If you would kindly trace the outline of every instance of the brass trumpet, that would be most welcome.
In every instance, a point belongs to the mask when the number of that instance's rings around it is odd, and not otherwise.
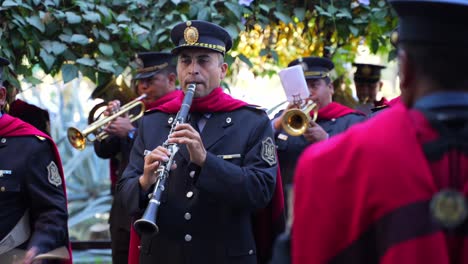
[[[298,136],[303,134],[309,126],[309,121],[316,121],[318,114],[318,105],[314,102],[312,100],[308,100],[300,109],[291,109],[287,110],[282,119],[281,124],[284,131],[288,134],[292,136]],[[314,111],[312,118],[310,115],[310,111]]]
[[[106,132],[102,131],[105,126],[118,117],[128,112],[132,109],[140,105],[142,110],[136,115],[129,115],[130,121],[133,122],[137,120],[143,116],[145,109],[145,105],[141,100],[145,98],[147,94],[142,94],[142,95],[121,107],[118,111],[109,116],[98,120],[92,123],[82,131],[76,128],[72,127],[68,128],[67,133],[67,137],[71,145],[75,148],[80,150],[84,149],[86,145],[86,141],[94,142],[95,140],[102,141],[110,135]],[[90,135],[94,135],[94,137],[89,137]]]

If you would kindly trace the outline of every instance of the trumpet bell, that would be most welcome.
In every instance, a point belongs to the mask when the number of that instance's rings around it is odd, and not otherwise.
[[[298,109],[289,109],[285,114],[281,124],[282,124],[283,130],[287,133],[292,136],[297,136],[301,135],[305,132],[308,127],[310,119],[310,118],[307,114],[302,111]]]
[[[85,148],[86,144],[86,138],[77,128],[71,127],[67,129],[67,137],[70,143],[75,149],[82,150]]]
[[[314,101],[310,101],[301,109],[290,109],[286,111],[281,121],[282,129],[287,133],[292,136],[299,136],[303,134],[307,129],[311,120],[316,121],[318,114],[318,106]]]

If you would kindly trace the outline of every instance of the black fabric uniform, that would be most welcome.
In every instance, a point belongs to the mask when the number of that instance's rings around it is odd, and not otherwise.
[[[49,173],[47,167],[53,162],[57,165],[59,161],[55,160],[52,147],[46,139],[33,136],[20,136],[16,137],[0,137],[0,168],[1,172],[0,177],[0,240],[9,233],[26,211],[29,209],[30,216],[31,238],[18,248],[23,249],[33,246],[37,246],[40,254],[68,244],[66,200],[64,195],[63,186],[50,183],[48,177]]]
[[[304,136],[291,136],[282,130],[275,132],[275,138],[277,146],[280,168],[284,186],[287,186],[293,183],[293,177],[298,157],[306,147],[311,143],[307,141]],[[364,115],[351,113],[335,119],[328,120],[318,119],[316,123],[321,126],[324,130],[331,137],[340,133],[346,130],[352,125],[366,120]],[[276,114],[274,118],[276,118],[280,116],[283,110]]]
[[[177,168],[171,172],[159,208],[157,222],[159,234],[153,237],[143,236],[140,252],[140,263],[215,263],[220,264],[227,263],[252,264],[257,263],[254,236],[252,228],[252,215],[255,210],[266,207],[273,195],[277,170],[272,129],[267,116],[263,111],[248,107],[243,107],[231,112],[223,113],[212,113],[200,135],[208,154],[203,168],[191,163],[187,147],[183,144],[175,157]],[[167,139],[170,129],[169,118],[176,116],[158,112],[153,112],[145,116],[140,124],[138,135],[131,153],[130,162],[118,186],[118,190],[126,202],[128,209],[134,216],[141,215],[148,203],[148,195],[153,189],[146,193],[141,190],[138,179],[143,172],[144,152],[153,150]],[[264,149],[270,149],[269,153],[265,155]],[[240,157],[228,156],[240,153]]]
[[[128,213],[123,206],[123,201],[120,196],[117,196],[115,190],[116,186],[114,184],[111,188],[111,192],[114,196],[110,213],[109,220],[111,239],[111,246],[113,254],[113,264],[123,263],[124,264],[128,262],[128,257],[130,234],[130,230],[131,220]],[[122,138],[115,136],[111,136],[101,141],[95,141],[94,144],[95,153],[101,158],[106,159],[113,159],[112,162],[117,162],[118,166],[116,173],[117,178],[116,183],[120,178],[128,163],[130,152],[134,141],[129,137]],[[131,110],[130,113],[135,115],[139,113],[139,107]],[[138,127],[138,122],[136,121],[131,124],[135,127]]]

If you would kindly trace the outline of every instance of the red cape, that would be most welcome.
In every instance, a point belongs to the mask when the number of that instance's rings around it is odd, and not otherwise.
[[[331,102],[326,106],[320,109],[319,109],[318,113],[317,120],[330,120],[334,118],[338,118],[346,115],[354,113],[357,114],[364,115],[364,114],[354,109],[345,106],[335,102]],[[311,117],[313,115],[313,111],[311,111],[310,113]]]
[[[145,109],[149,110],[161,105],[165,104],[170,101],[182,95],[183,97],[183,92],[180,90],[176,90],[166,94],[160,98],[150,103],[145,103]]]
[[[389,106],[393,106],[397,104],[401,103],[401,99],[400,96],[397,97],[391,100],[386,104]]]
[[[257,258],[259,264],[267,264],[271,257],[273,244],[277,235],[284,231],[285,226],[284,211],[284,204],[283,195],[281,174],[278,166],[275,191],[271,201],[267,207],[258,211],[254,216],[253,223],[254,233],[257,249]],[[229,95],[223,92],[222,88],[215,88],[209,95],[202,98],[194,98],[190,110],[194,112],[225,112],[232,111],[247,105],[247,103],[233,98]],[[128,263],[133,264],[139,263],[139,251],[140,239],[137,233],[134,229],[131,225],[129,256]],[[151,110],[158,110],[167,113],[177,113],[183,100],[184,94],[180,94],[175,99],[155,108]]]
[[[449,237],[435,226],[429,214],[429,203],[434,194],[439,191],[444,183],[433,179],[447,177],[448,163],[443,159],[433,164],[429,164],[421,146],[425,142],[433,140],[438,136],[421,114],[409,110],[400,103],[381,114],[366,122],[355,125],[346,132],[305,150],[298,162],[295,174],[295,186],[294,219],[292,231],[292,264],[317,263],[377,263],[388,264],[399,263],[403,264],[422,263],[433,264],[468,263],[468,241],[466,231],[457,231],[458,237]],[[468,192],[468,184],[466,180],[468,173],[468,158],[466,155],[460,163],[465,177],[462,191],[466,196]],[[459,252],[455,262],[450,256],[451,250]],[[384,140],[374,135],[386,135]],[[458,244],[452,243],[451,240],[457,240]]]
[[[374,107],[379,107],[383,106],[388,105],[389,101],[384,97],[382,97],[381,100],[377,101],[374,102]]]
[[[3,114],[0,118],[0,137],[8,137],[31,136],[38,136],[46,138],[49,142],[52,147],[59,171],[61,177],[63,190],[64,191],[65,199],[67,199],[65,179],[61,159],[59,153],[54,141],[47,135],[42,132],[31,125],[17,118],[11,116],[7,114]],[[71,246],[69,245],[69,251],[70,259],[62,262],[65,264],[72,264],[72,255]]]
[[[241,107],[242,107],[248,104],[244,101],[238,100],[233,98],[222,90],[222,88],[218,87],[213,90],[210,94],[204,97],[200,98],[194,98],[191,105],[190,112],[223,112],[232,111]],[[149,110],[158,110],[167,113],[173,114],[178,112],[184,98],[185,94],[181,92],[172,100],[164,104],[155,107]]]

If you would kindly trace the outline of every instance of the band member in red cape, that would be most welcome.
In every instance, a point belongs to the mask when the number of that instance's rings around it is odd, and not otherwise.
[[[134,216],[141,216],[147,206],[157,180],[155,171],[171,158],[176,161],[165,184],[159,201],[151,200],[151,204],[159,204],[155,221],[160,231],[155,236],[142,233],[139,259],[140,263],[267,263],[275,233],[284,230],[284,221],[282,193],[273,138],[273,133],[268,117],[264,111],[225,94],[220,86],[229,66],[224,61],[224,55],[232,47],[232,40],[226,30],[219,26],[206,21],[187,21],[176,25],[171,32],[171,38],[176,47],[171,51],[178,56],[177,71],[180,84],[186,95],[188,84],[195,84],[196,88],[190,110],[189,122],[173,125],[185,95],[158,107],[147,113],[141,121],[128,165],[118,186],[118,191],[122,193],[129,212]],[[179,151],[173,154],[162,146],[166,140],[179,146]]]
[[[386,103],[386,104],[379,107],[374,107],[376,108],[371,109],[371,113],[367,116],[370,118],[376,115],[377,114],[381,113],[381,111],[389,108],[401,103],[401,99],[400,96],[397,96]]]
[[[332,101],[332,96],[334,91],[330,77],[330,72],[334,67],[333,63],[329,58],[315,57],[305,57],[294,60],[287,66],[302,65],[305,77],[310,94],[310,99],[318,105],[318,113],[316,121],[311,120],[310,125],[304,133],[299,136],[292,136],[287,134],[282,127],[281,123],[284,118],[285,111],[283,110],[276,114],[272,122],[275,132],[275,136],[279,161],[283,183],[283,188],[287,193],[293,182],[293,177],[298,157],[307,146],[314,143],[325,140],[344,131],[354,124],[362,121],[366,119],[365,115],[353,109]],[[295,105],[289,104],[288,109],[293,108]],[[314,111],[310,111],[310,115],[314,116]],[[288,199],[286,194],[286,201]]]
[[[111,237],[112,257],[114,264],[123,263],[127,263],[129,255],[129,247],[131,222],[130,218],[125,210],[120,197],[115,195],[115,191],[116,183],[122,174],[128,163],[131,147],[134,140],[138,122],[132,123],[128,115],[118,117],[109,123],[105,131],[111,136],[101,141],[94,141],[94,148],[97,155],[102,158],[111,158],[114,163],[111,167],[111,192],[114,196],[109,220]],[[137,60],[140,67],[137,71],[133,79],[134,86],[138,95],[146,94],[146,98],[142,99],[146,110],[167,102],[177,97],[182,92],[176,89],[176,75],[175,56],[170,53],[164,52],[145,52],[137,54]],[[109,102],[104,115],[108,116],[113,112],[117,112],[120,108],[120,100],[114,100]],[[141,109],[133,108],[130,114],[137,115]],[[118,165],[115,169],[115,161]]]
[[[27,250],[22,263],[32,263],[36,256],[62,247],[69,259],[60,263],[71,263],[71,250],[66,250],[69,246],[67,221],[68,217],[66,193],[63,171],[59,154],[55,145],[51,138],[31,125],[0,111],[0,240],[0,258],[3,263],[7,263],[11,252]],[[1,84],[3,68],[0,71],[0,104],[4,105],[6,98],[6,88]],[[0,68],[9,64],[8,60],[0,57]]]
[[[294,216],[292,239],[293,263],[391,263],[408,264],[412,263],[441,264],[468,263],[467,201],[468,185],[468,86],[467,67],[468,53],[465,47],[468,42],[468,29],[465,23],[468,12],[468,2],[456,0],[389,0],[399,17],[398,59],[402,103],[396,105],[369,120],[326,142],[305,150],[299,161],[296,173]]]
[[[382,90],[383,83],[381,80],[381,70],[385,68],[385,66],[371,64],[359,63],[352,63],[356,67],[356,71],[354,74],[354,81],[359,104],[356,107],[356,109],[366,114],[371,113],[371,109],[382,106],[387,105],[388,101],[384,96],[379,100],[377,100],[378,93]]]

